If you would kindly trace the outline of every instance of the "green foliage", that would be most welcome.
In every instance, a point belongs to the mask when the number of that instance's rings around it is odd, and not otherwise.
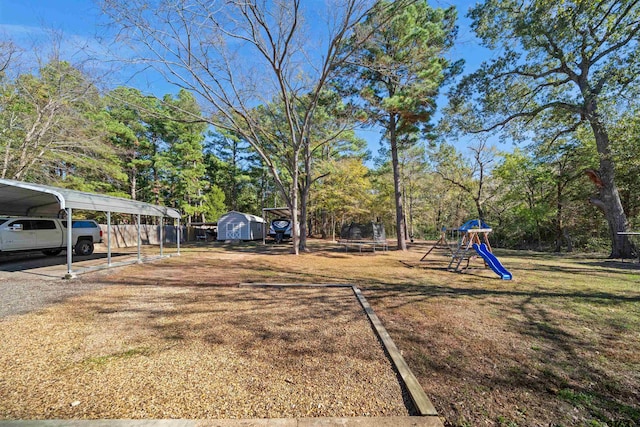
[[[187,221],[197,221],[204,215],[219,211],[218,200],[225,200],[212,189],[213,198],[208,199],[208,184],[204,179],[206,170],[204,159],[204,137],[207,126],[200,116],[200,109],[193,95],[181,89],[176,96],[167,95],[161,100],[152,96],[147,96],[135,89],[119,87],[108,94],[107,111],[109,119],[106,124],[111,139],[118,148],[125,169],[129,177],[128,194],[134,199],[171,206],[180,210],[187,217]]]
[[[370,172],[369,178],[373,187],[371,207],[371,216],[377,220],[393,227],[386,230],[387,235],[391,235],[396,226],[395,215],[393,176],[390,162],[388,161],[378,165],[378,167]]]
[[[390,116],[396,122],[394,131],[408,135],[421,128],[425,130],[435,110],[434,99],[452,67],[442,54],[451,47],[455,34],[455,9],[433,9],[424,1],[414,2],[399,9],[391,7],[391,3],[382,0],[375,8],[350,42],[359,45],[350,67],[345,68],[343,80],[338,84],[345,92],[359,95],[358,104],[362,104],[365,113],[371,123],[381,124],[389,132]],[[363,41],[357,37],[362,34],[371,35]]]
[[[409,145],[416,140],[418,132],[428,133],[430,129],[429,122],[435,111],[435,99],[442,84],[452,68],[443,55],[451,47],[456,31],[455,22],[456,16],[455,9],[433,9],[424,1],[418,1],[403,5],[386,1],[379,1],[352,37],[348,44],[355,47],[355,54],[349,58],[350,66],[345,68],[342,79],[338,85],[345,93],[357,96],[356,104],[361,106],[371,124],[380,125],[386,132],[385,137],[391,149],[396,215],[396,228],[399,249],[407,249],[402,231],[405,224],[400,185],[401,179],[398,160],[399,147]]]
[[[368,170],[361,160],[356,158],[346,158],[326,161],[322,164],[321,173],[326,176],[315,183],[312,201],[314,209],[325,211],[343,221],[354,220],[370,221],[371,193],[371,185],[368,178]]]
[[[203,146],[204,136],[207,126],[200,117],[200,108],[192,94],[181,89],[176,97],[165,95],[162,107],[167,118],[158,125],[165,147],[157,155],[157,164],[164,182],[165,203],[178,208],[187,216],[189,221],[202,215],[203,195],[206,184],[204,180],[205,168],[203,161]]]
[[[265,177],[263,166],[259,157],[247,142],[237,134],[221,130],[211,134],[205,145],[206,178],[211,184],[215,184],[224,191],[227,209],[256,214],[261,214],[260,210],[264,205],[259,197],[264,193],[261,189]]]
[[[101,183],[92,185],[101,191],[108,192],[116,191],[124,177],[119,168],[119,160],[105,136],[101,111],[102,105],[98,90],[90,79],[79,69],[64,61],[54,59],[39,69],[37,74],[20,74],[11,80],[5,76],[0,79],[0,121],[3,131],[0,135],[1,152],[0,177],[46,183],[59,183],[71,187],[82,187],[93,181]]]
[[[598,233],[604,233],[603,223],[596,213],[595,208],[584,202],[597,190],[589,181],[583,171],[591,166],[594,161],[588,141],[582,142],[564,139],[556,141],[555,145],[535,145],[523,150],[518,149],[511,153],[504,154],[501,162],[493,171],[494,178],[499,182],[497,196],[489,217],[496,218],[492,221],[501,225],[494,235],[504,246],[542,249],[552,248],[559,252],[564,245],[567,250],[591,248],[597,239]],[[602,251],[603,245],[597,243],[598,250]]]
[[[227,207],[225,204],[225,194],[218,186],[212,185],[206,194],[204,198],[202,209],[203,222],[210,222],[217,221],[222,215],[228,211]]]
[[[152,192],[155,187],[153,183],[156,175],[155,170],[154,155],[156,148],[152,141],[156,139],[153,133],[151,124],[154,116],[158,116],[159,102],[157,98],[143,95],[139,90],[125,87],[118,87],[105,96],[105,103],[107,118],[105,122],[106,129],[113,144],[117,147],[123,168],[128,177],[128,187],[126,191],[132,199],[158,202],[153,199]]]
[[[632,224],[632,229],[638,229],[640,226],[640,220],[638,216],[640,213],[640,200],[637,196],[640,185],[640,144],[640,108],[635,108],[625,112],[611,127],[611,151],[616,167],[616,175],[623,206],[629,217]]]
[[[495,183],[491,180],[491,173],[497,154],[495,147],[489,146],[486,140],[479,139],[476,144],[469,147],[470,155],[467,159],[457,152],[453,146],[444,142],[438,145],[432,145],[429,155],[432,164],[437,175],[452,188],[459,190],[463,196],[472,201],[475,208],[473,218],[486,219],[485,203],[493,197]]]
[[[501,246],[557,249],[568,235],[576,249],[601,251],[610,235],[597,209],[585,202],[601,195],[582,172],[587,169],[599,170],[603,159],[612,162],[622,204],[633,229],[640,227],[640,160],[640,116],[636,101],[638,65],[638,1],[605,0],[601,2],[530,0],[488,0],[473,8],[470,14],[476,32],[486,46],[502,48],[503,54],[466,78],[453,94],[450,120],[442,124],[453,132],[456,126],[465,131],[497,127],[505,138],[532,142],[505,156],[487,149],[489,167],[480,173],[476,159],[457,152],[451,144],[433,144],[428,163],[420,142],[433,138],[430,121],[441,85],[456,72],[460,64],[450,64],[443,56],[455,37],[455,10],[430,8],[426,2],[379,2],[341,49],[356,50],[334,84],[340,93],[294,91],[275,95],[270,103],[250,107],[248,114],[217,112],[234,131],[219,128],[205,146],[206,124],[193,94],[183,91],[160,98],[121,86],[102,96],[88,75],[68,62],[56,58],[33,73],[0,73],[1,176],[47,183],[174,206],[192,220],[213,220],[230,209],[258,213],[264,205],[282,204],[295,193],[308,197],[311,216],[335,219],[380,220],[391,225],[397,217],[395,202],[399,194],[411,235],[436,238],[442,226],[453,227],[483,212]],[[385,153],[374,171],[364,166],[366,143],[354,135],[352,118],[385,127]],[[608,140],[597,139],[594,124],[606,131]]]
[[[471,9],[472,27],[486,47],[501,49],[498,57],[481,65],[480,69],[462,80],[452,95],[448,127],[471,132],[499,130],[503,137],[551,145],[571,134],[579,143],[585,140],[574,136],[588,129],[595,143],[592,147],[598,155],[597,170],[601,183],[599,194],[590,197],[590,201],[601,209],[607,221],[611,238],[611,256],[631,256],[631,246],[626,238],[617,233],[627,230],[627,218],[618,191],[610,137],[611,125],[627,106],[636,104],[640,74],[640,45],[636,42],[640,29],[640,9],[637,1],[609,0],[594,2],[583,0],[552,1],[546,0],[487,0]]]

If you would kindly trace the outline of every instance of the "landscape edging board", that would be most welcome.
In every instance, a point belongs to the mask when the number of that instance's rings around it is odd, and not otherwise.
[[[338,287],[351,288],[363,309],[367,315],[369,320],[381,341],[394,366],[401,377],[419,415],[436,417],[438,413],[415,376],[410,369],[404,358],[386,330],[382,323],[375,313],[358,287],[346,284],[278,284],[256,283],[241,283],[238,287]]]

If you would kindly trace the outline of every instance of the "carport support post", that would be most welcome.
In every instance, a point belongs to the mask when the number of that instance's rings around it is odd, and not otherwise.
[[[141,215],[137,213],[137,231],[138,229],[137,238],[137,261],[138,263],[142,263],[141,258]]]
[[[176,235],[177,239],[177,255],[180,255],[180,241],[181,233],[180,218],[178,218],[177,223],[177,231]]]
[[[66,208],[67,220],[67,231],[66,229],[67,237],[67,249],[66,247],[67,255],[67,272],[64,278],[69,279],[75,278],[76,276],[72,271],[72,212],[72,208]]]
[[[107,213],[107,253],[108,267],[112,267],[111,252],[111,213],[109,210]]]
[[[160,256],[163,257],[163,236],[164,218],[160,216],[159,241],[160,239]]]

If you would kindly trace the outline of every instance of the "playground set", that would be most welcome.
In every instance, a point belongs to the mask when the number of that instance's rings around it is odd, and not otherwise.
[[[439,239],[425,254],[420,261],[424,261],[427,256],[435,249],[445,249],[450,253],[451,259],[447,268],[449,271],[462,272],[466,271],[469,267],[470,261],[479,255],[482,258],[485,264],[503,280],[512,280],[512,275],[500,262],[493,254],[488,237],[489,233],[492,232],[492,228],[482,221],[478,220],[470,220],[457,229],[448,231],[457,234],[456,242],[450,243],[447,237],[447,229],[443,228]]]

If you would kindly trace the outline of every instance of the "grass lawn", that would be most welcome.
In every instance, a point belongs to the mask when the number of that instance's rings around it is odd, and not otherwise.
[[[96,275],[93,279],[121,286],[158,286],[172,288],[197,295],[198,290],[242,283],[349,283],[359,286],[383,323],[447,425],[464,426],[493,425],[503,426],[574,425],[599,426],[640,426],[640,266],[636,263],[608,260],[601,256],[578,256],[495,250],[496,255],[513,276],[511,281],[502,281],[478,260],[472,261],[472,269],[465,274],[446,272],[448,260],[441,252],[430,254],[424,262],[419,261],[429,246],[426,242],[414,244],[408,252],[346,252],[334,244],[312,240],[309,252],[296,257],[288,254],[288,246],[248,244],[234,245],[209,244],[183,248],[181,256],[148,265],[134,266]],[[207,307],[214,313],[217,307],[209,300]],[[334,343],[333,352],[340,352],[340,345]]]

